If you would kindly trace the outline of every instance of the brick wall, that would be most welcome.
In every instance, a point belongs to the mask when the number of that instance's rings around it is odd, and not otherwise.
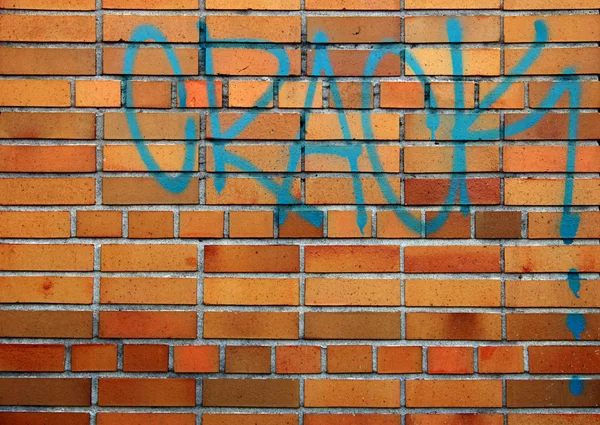
[[[599,0],[0,0],[0,425],[589,425],[600,423],[600,296],[600,46]]]

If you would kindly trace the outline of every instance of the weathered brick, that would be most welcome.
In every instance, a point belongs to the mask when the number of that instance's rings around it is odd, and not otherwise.
[[[499,314],[477,313],[444,313],[412,312],[406,314],[406,338],[411,340],[418,339],[447,340],[501,340],[501,317]]]

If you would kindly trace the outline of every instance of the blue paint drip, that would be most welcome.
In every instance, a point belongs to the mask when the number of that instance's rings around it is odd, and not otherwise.
[[[583,392],[584,388],[584,381],[578,376],[573,376],[570,381],[569,385],[569,389],[572,394],[576,396],[580,396]]]
[[[572,268],[569,272],[568,275],[569,286],[575,297],[578,299],[580,298],[579,292],[581,288],[581,280],[580,275],[577,269]]]
[[[584,315],[579,313],[571,313],[567,315],[566,324],[576,340],[581,340],[581,335],[585,329],[586,323]]]

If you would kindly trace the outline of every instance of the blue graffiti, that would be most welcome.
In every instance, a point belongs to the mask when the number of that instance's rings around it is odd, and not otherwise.
[[[581,288],[581,280],[579,272],[575,269],[573,268],[569,270],[568,276],[568,280],[570,289],[573,293],[575,297],[575,298],[579,299],[580,297],[579,292]]]
[[[581,335],[584,331],[586,327],[586,321],[584,315],[579,313],[571,313],[567,315],[566,324],[568,328],[571,332],[576,340],[581,340]]]
[[[573,376],[570,381],[569,384],[569,389],[572,394],[576,396],[580,396],[583,392],[584,388],[584,380],[577,376]]]

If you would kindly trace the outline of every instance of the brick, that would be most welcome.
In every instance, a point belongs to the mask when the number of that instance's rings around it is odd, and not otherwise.
[[[468,414],[410,414],[406,415],[406,425],[439,425],[454,424],[487,425],[504,425],[504,417],[500,414],[476,414],[470,413]]]
[[[121,107],[121,85],[120,81],[112,80],[75,80],[75,105],[79,107]]]
[[[299,333],[299,318],[298,313],[290,312],[238,312],[212,311],[204,313],[204,338],[213,339],[298,339]]]
[[[170,43],[199,43],[199,32],[197,24],[198,20],[197,16],[169,16],[165,15],[157,16],[124,15],[106,14],[103,17],[103,41],[108,42],[130,41],[135,29],[142,25],[150,25],[159,30]]]
[[[506,139],[511,140],[565,140],[571,138],[569,134],[569,120],[570,115],[565,113],[547,113],[539,122],[528,129],[512,135],[506,135]],[[600,132],[595,124],[600,116],[600,114],[594,113],[588,113],[579,115],[578,122],[577,133],[574,139],[579,140],[595,140],[600,136]],[[524,118],[527,114],[507,113],[505,116],[505,126],[512,126]]]
[[[300,115],[297,113],[266,113],[255,116],[249,125],[239,132],[230,134],[228,130],[233,124],[239,120],[242,114],[235,112],[219,112],[219,119],[220,127],[216,133],[213,127],[213,119],[207,120],[207,139],[229,139],[268,140],[296,140],[299,138],[300,126]]]
[[[327,373],[371,373],[373,370],[372,346],[368,345],[331,345],[327,347]]]
[[[20,303],[73,304],[91,304],[92,300],[93,284],[93,278],[87,277],[45,276],[4,276],[0,278],[0,303]]]
[[[194,339],[197,335],[197,316],[196,312],[190,311],[100,311],[100,317],[99,334],[100,338],[163,338]]]
[[[478,360],[478,373],[524,373],[524,349],[520,346],[479,346],[477,350]]]
[[[459,140],[468,138],[468,140],[498,140],[500,137],[500,126],[499,113],[479,113],[476,121],[469,128],[470,131],[475,132],[483,131],[485,134],[463,135],[462,133],[456,134],[453,129],[463,125],[462,120],[465,115],[447,114],[438,115],[440,124],[433,132],[428,126],[428,114],[415,114],[409,113],[405,114],[405,140],[421,140],[426,141],[433,140]]]
[[[210,15],[206,17],[206,24],[210,41],[228,40],[235,39],[251,40],[257,42],[288,43],[299,43],[301,40],[301,16],[236,16],[232,15],[224,16]]]
[[[476,238],[491,239],[517,239],[521,238],[521,222],[522,220],[521,213],[517,211],[478,211],[475,215],[475,234]]]
[[[96,172],[96,148],[92,145],[5,145],[0,147],[0,170],[3,172],[29,172],[33,173],[48,172],[64,173],[83,172]]]
[[[369,43],[392,42],[400,43],[401,39],[401,19],[398,17],[373,17],[369,16],[353,17],[336,16],[332,17],[328,16],[309,16],[307,19],[307,40],[310,42],[324,42],[321,39],[317,40],[316,35],[319,33],[325,34],[328,43]]]
[[[481,82],[479,85],[479,103],[481,108],[500,109],[523,109],[525,106],[525,84],[521,82],[512,82],[507,90],[495,100],[491,97],[491,93],[499,86],[499,83],[487,82]]]
[[[290,379],[205,379],[203,382],[202,405],[208,407],[286,407],[295,408],[299,407],[300,398],[299,389],[299,381]]]
[[[324,236],[324,221],[323,212],[319,211],[310,211],[308,217],[312,217],[319,225],[316,225],[309,221],[301,215],[301,209],[293,209],[288,208],[284,209],[280,209],[279,223],[279,238],[319,238]],[[285,218],[281,215],[282,211],[286,213]]]
[[[528,347],[529,357],[530,373],[546,373],[553,374],[557,373],[580,374],[586,374],[597,373],[600,368],[600,350],[598,347],[590,346],[566,347],[568,346],[534,346]]]
[[[95,16],[89,16],[30,15],[11,14],[0,16],[0,41],[7,42],[96,42],[96,33]]]
[[[98,382],[98,406],[138,406],[161,407],[191,407],[195,406],[196,391],[196,380],[187,378],[147,378],[143,379],[131,378],[100,378]]]
[[[370,54],[370,50],[361,50],[339,49],[333,48],[327,50],[327,55],[333,70],[333,75],[340,77],[368,77],[375,76],[382,77],[401,76],[401,62],[399,56],[395,55],[386,55],[378,62],[378,66],[372,72],[367,72],[366,64]],[[307,72],[309,76],[318,76],[322,74],[320,70],[315,68],[315,64],[317,57],[317,51],[310,49],[307,52]]]
[[[0,405],[9,406],[91,406],[91,379],[63,378],[0,378]]]
[[[305,327],[304,339],[368,339],[391,340],[400,339],[400,313],[389,312],[308,312],[304,313]]]
[[[59,211],[55,212],[51,211],[46,212],[20,211],[4,211],[0,213],[0,237],[5,238],[70,238],[70,214],[66,211]]]
[[[300,162],[299,160],[294,168],[289,168],[294,166],[290,161],[290,155],[300,155],[300,151],[299,147],[287,145],[260,145],[256,144],[248,145],[230,145],[227,145],[226,152],[242,157],[254,165],[257,169],[247,169],[250,173],[261,172],[300,172]],[[213,146],[207,146],[206,153],[206,168],[208,172],[216,172],[215,156],[217,155]],[[240,170],[227,162],[224,168],[225,172],[237,172]],[[233,183],[234,179],[229,181]]]
[[[569,389],[570,381],[566,379],[555,379],[551,380],[507,380],[506,385],[507,407],[598,407],[599,403],[600,381],[596,380],[586,380],[584,384],[584,390],[581,394],[575,395]]]
[[[380,106],[383,108],[412,108],[410,109],[424,108],[425,104],[425,97],[424,86],[419,82],[396,82],[382,81],[380,84]]]
[[[197,178],[191,178],[189,182],[183,191],[179,193],[172,192],[165,188],[157,181],[155,177],[102,177],[102,203],[106,205],[132,205],[155,204],[159,205],[182,204],[198,204],[199,200],[198,190],[199,182]]]
[[[96,425],[160,425],[164,424],[171,425],[194,425],[196,422],[196,415],[191,413],[119,413],[99,412],[96,416]]]
[[[372,125],[373,135],[364,134],[364,130],[361,113],[355,112],[344,114],[348,125],[349,134],[345,135],[341,128],[338,113],[312,113],[307,117],[306,136],[306,140],[399,140],[400,125],[399,114],[393,113],[373,113],[368,116]]]
[[[204,251],[204,271],[208,273],[221,272],[299,272],[299,247],[290,245],[279,245],[257,246],[249,245],[245,246],[241,245],[231,246],[214,246],[206,245]]]
[[[281,374],[317,374],[321,372],[321,348],[316,346],[276,346],[275,350],[276,360],[276,373]]]
[[[353,178],[349,178],[343,177],[339,178],[335,177],[330,178],[324,177],[307,177],[305,181],[306,199],[306,203],[311,205],[318,204],[326,205],[337,204],[356,205],[360,203],[368,205],[389,203],[387,194],[382,193],[380,187],[380,183],[375,177],[360,177],[358,178],[363,191],[364,199],[358,201],[354,188],[355,182]],[[395,199],[400,199],[400,179],[395,177],[390,177],[386,179],[390,186]]]
[[[296,178],[292,178],[290,187],[284,196],[278,196],[276,192],[259,181],[255,178],[247,178],[237,177],[228,179],[223,190],[219,193],[216,189],[216,180],[213,178],[206,178],[206,205],[227,205],[231,204],[242,205],[264,205],[295,204],[300,203],[301,185],[300,179]],[[272,182],[281,187],[286,181],[282,178],[269,178]]]
[[[76,49],[68,48],[54,48],[50,49],[46,48],[28,47],[2,47],[0,50],[0,74],[7,75],[96,75],[96,62],[95,49],[91,48],[80,48]]]
[[[95,139],[95,115],[90,113],[52,112],[3,112],[0,116],[0,139],[84,139],[86,140]]]
[[[224,233],[224,213],[221,211],[180,211],[179,232],[179,238],[222,238]]]
[[[0,244],[0,270],[27,271],[94,271],[93,261],[94,249],[93,245],[73,244]]]
[[[511,425],[587,425],[597,425],[600,421],[600,415],[594,414],[508,414],[508,424]]]
[[[186,96],[186,100],[185,105],[182,105],[182,100],[180,96],[180,82],[178,82],[176,87],[177,95],[177,106],[189,108],[218,108],[222,107],[222,101],[223,85],[221,81],[210,79],[209,81],[201,80],[186,80],[183,82]]]
[[[544,100],[551,90],[561,89],[562,85],[554,82],[532,82],[529,82],[529,104],[534,108],[548,107],[553,108],[569,108],[572,101],[567,95],[562,95],[554,105],[544,104]],[[598,108],[600,104],[600,82],[596,81],[581,81],[577,83],[581,89],[579,101],[576,107],[585,108]]]
[[[372,10],[400,10],[400,0],[384,0],[373,2],[362,0],[306,0],[306,10],[334,10],[338,11],[349,10],[363,10],[367,11]]]
[[[475,105],[475,87],[474,83],[466,82],[461,83],[453,82],[432,82],[430,85],[430,106],[433,108],[460,109],[472,109]],[[455,97],[455,92],[458,87],[462,87],[463,95],[462,103],[459,103]]]
[[[228,106],[231,107],[258,108],[273,108],[273,82],[267,81],[231,80],[229,83],[229,91]]]
[[[405,18],[405,43],[445,43],[449,42],[447,28],[449,16],[410,16]],[[459,16],[454,18],[460,26],[462,31],[462,42],[500,42],[500,16]]]
[[[575,297],[568,280],[506,280],[505,285],[507,307],[594,307],[600,304],[600,288],[597,281],[592,280],[590,281],[586,280],[577,293],[579,298]]]
[[[372,83],[349,82],[336,82],[335,85],[330,85],[329,94],[329,99],[330,107],[344,109],[373,109],[373,87]]]
[[[124,74],[124,61],[126,49],[119,47],[103,47],[103,59],[102,70],[103,74],[114,75],[155,75],[162,76],[177,75],[174,70],[162,49],[141,47],[137,52],[135,62],[129,74]],[[198,75],[198,50],[190,48],[173,48],[173,52],[179,63],[181,71],[181,75]]]
[[[403,150],[404,156],[404,171],[408,173],[445,173],[458,172],[457,165],[454,164],[454,157],[457,148],[444,146],[405,146]],[[466,168],[463,172],[495,172],[499,171],[499,149],[495,146],[465,146],[466,158]]]
[[[88,11],[95,10],[95,0],[80,0],[76,1],[72,0],[58,0],[60,1],[52,0],[0,0],[0,9],[17,9],[52,10],[75,10]]]
[[[413,306],[428,307],[432,306],[453,307],[499,307],[501,304],[501,282],[498,280],[454,280],[420,279],[418,280],[406,280],[404,297],[406,306]]]
[[[542,20],[547,26],[549,30],[548,42],[585,42],[600,41],[600,17],[593,15],[567,15],[557,16],[545,15],[539,16],[508,16],[504,17],[504,41],[507,43],[526,42],[530,42],[535,39],[535,21]]]
[[[500,179],[496,178],[479,178],[465,179],[464,185],[467,187],[468,199],[460,196],[460,190],[456,190],[456,199],[450,199],[448,195],[450,193],[451,183],[451,179],[429,178],[408,178],[404,181],[405,191],[405,199],[404,201],[406,205],[462,205],[466,204],[477,205],[498,205],[500,202]]]
[[[172,211],[128,211],[128,226],[129,224],[128,235],[129,238],[172,238],[174,235],[174,215]]]
[[[212,47],[206,50],[206,55],[212,59],[212,70],[207,70],[206,75],[213,75],[254,76],[274,76],[282,74],[279,61],[273,53],[273,49],[279,54],[284,54],[288,57],[289,65],[289,70],[285,76],[301,75],[301,59],[300,50],[285,48],[282,53],[279,48],[265,47],[260,49],[240,48],[232,48],[234,47],[222,48]],[[245,65],[240,67],[241,64]]]
[[[348,407],[387,408],[400,407],[400,381],[396,380],[360,380],[354,379],[350,380],[330,379],[305,379],[305,396],[304,403],[306,407]]]
[[[597,8],[600,4],[597,0],[569,0],[565,1],[561,0],[550,0],[546,1],[540,0],[508,0],[504,6],[504,9],[509,10],[541,10],[562,9],[566,10],[579,9],[592,9]]]
[[[585,329],[579,334],[570,330],[567,324],[568,314],[521,314],[513,313],[507,315],[507,339],[515,341],[536,341],[540,340],[557,341],[571,341],[576,339],[587,340],[600,340],[600,316],[596,314],[582,314],[585,325]]]
[[[400,272],[400,251],[399,246],[340,246],[329,245],[325,246],[305,246],[305,271],[311,273],[336,272],[352,272],[357,273],[380,272]]]
[[[205,304],[212,305],[299,305],[299,283],[298,279],[272,278],[214,278],[204,277],[204,295],[203,300]]]
[[[325,425],[333,423],[344,425],[400,425],[401,415],[393,414],[316,414],[308,413],[304,415],[304,423],[307,425]]]
[[[405,7],[407,9],[460,9],[458,10],[467,9],[500,9],[500,0],[423,0],[406,0]]]
[[[237,10],[300,10],[300,0],[206,0],[206,9]]]
[[[567,146],[534,146],[515,145],[503,147],[503,169],[507,172],[565,172],[567,169]],[[596,146],[578,146],[574,164],[574,172],[597,172],[600,168],[600,147]]]
[[[298,425],[298,415],[292,414],[282,414],[280,413],[274,414],[219,414],[204,413],[202,416],[202,423],[205,425],[227,425],[233,423],[240,425]]]
[[[199,138],[199,133],[200,119],[198,114],[194,113],[179,113],[147,112],[143,114],[135,114],[145,140],[162,140],[166,139],[177,140],[184,140],[188,139],[186,128],[187,124],[191,120],[194,124],[195,131],[193,139]],[[137,137],[132,134],[128,123],[127,114],[120,112],[107,112],[104,116],[104,135],[107,140],[120,140],[122,139],[133,140]]]
[[[284,81],[279,84],[278,94],[279,104],[279,108],[322,108],[323,104],[322,99],[323,93],[322,82],[315,82],[312,103],[306,103],[311,100],[307,100],[309,92],[309,88],[311,83],[298,81]]]
[[[531,239],[547,239],[552,238],[561,239],[561,222],[563,218],[563,213],[541,212],[530,212],[528,215],[528,237]],[[600,213],[593,211],[587,212],[577,212],[580,220],[577,232],[574,238],[587,238],[596,239],[600,237]]]
[[[540,54],[539,58],[528,68],[521,73],[521,75],[561,75],[566,67],[574,68],[576,74],[596,74],[600,72],[600,48],[590,47],[572,47],[568,48],[548,48],[543,50]],[[507,48],[505,51],[504,73],[507,74],[515,69],[516,64],[521,60],[527,49],[517,48]]]
[[[406,406],[410,408],[429,407],[476,407],[480,408],[489,407],[501,407],[503,393],[501,380],[406,380]]]
[[[88,237],[113,237],[118,238],[122,237],[122,211],[86,211],[79,210],[76,214],[76,236],[85,238]]]
[[[273,238],[274,234],[274,215],[273,211],[231,211],[229,214],[229,238]]]
[[[3,372],[63,372],[65,360],[65,348],[63,345],[37,344],[2,344],[0,347],[0,370]]]
[[[413,210],[393,210],[381,211],[377,211],[377,238],[419,238],[421,233],[421,212]],[[411,216],[414,218],[411,224],[417,226],[417,228],[412,227],[406,222],[404,218],[401,220],[399,216],[405,217],[403,212],[406,212],[406,218]]]
[[[149,3],[144,0],[103,0],[102,5],[102,9],[137,9],[160,10],[162,9],[167,10],[193,10],[198,9],[198,3],[194,0],[164,0],[158,3]]]
[[[71,347],[71,368],[72,372],[108,371],[112,372],[117,370],[117,344],[76,344]]]
[[[90,417],[89,413],[54,412],[0,412],[0,422],[3,423],[18,425],[62,425],[66,424],[71,425],[89,425]],[[4,5],[1,1],[0,5]]]
[[[474,359],[472,347],[457,347],[435,346],[430,346],[427,350],[427,364],[428,368],[427,372],[430,374],[473,374],[474,370]]]
[[[422,364],[422,347],[418,346],[380,346],[377,350],[377,373],[382,374],[415,373],[420,373],[423,371]]]
[[[0,205],[92,205],[95,201],[95,179],[91,178],[2,178],[0,182]]]
[[[460,75],[467,76],[499,76],[501,71],[500,54],[500,49],[468,48],[462,49],[463,55],[463,68]],[[421,70],[412,69],[408,63],[405,64],[406,75],[455,75],[451,65],[451,54],[448,50],[436,48],[415,48],[410,51],[415,59],[421,66]]]
[[[171,81],[127,81],[125,84],[125,103],[127,107],[144,108],[165,108],[167,109],[171,107]]]
[[[3,93],[3,97],[0,101],[0,106],[31,107],[66,107],[71,106],[70,83],[65,80],[39,80],[24,79],[20,80],[6,80],[0,81],[0,89]],[[2,17],[0,17],[0,25],[2,22]],[[15,15],[6,15],[10,17]]]
[[[194,271],[198,269],[197,249],[197,245],[145,244],[147,245],[104,244],[101,248],[101,271]]]
[[[512,273],[551,272],[566,272],[574,268],[581,272],[595,272],[600,271],[600,246],[586,246],[580,245],[578,246],[511,246],[505,248],[505,272]]]
[[[396,279],[358,279],[328,278],[307,278],[305,282],[306,291],[305,296],[305,305],[358,306],[400,306],[400,282]]]
[[[366,225],[361,230],[357,223],[358,211],[328,211],[328,221],[327,236],[330,238],[371,238],[372,234],[372,215],[370,210],[366,210],[367,220]]]
[[[565,179],[529,178],[507,178],[505,181],[505,205],[565,205],[564,194]],[[597,190],[600,186],[600,179],[588,179],[581,178],[573,180],[573,189],[571,205],[597,205],[600,201],[600,191]]]
[[[476,313],[441,313],[414,312],[406,314],[406,338],[410,340],[422,339],[429,340],[501,340],[502,336],[501,323],[501,316],[498,314]]]
[[[439,227],[430,225],[441,213],[438,211],[426,211],[425,216],[426,223],[425,228],[426,238],[445,239],[466,239],[470,238],[471,232],[471,217],[469,214],[465,215],[461,212],[448,212],[443,226]]]
[[[196,294],[197,279],[193,278],[155,278],[145,277],[141,278],[135,277],[102,277],[100,281],[100,302],[104,304],[147,304],[196,305]]]
[[[404,271],[408,273],[429,273],[442,272],[446,273],[475,272],[500,272],[500,248],[497,246],[407,246],[404,251],[405,259]]]
[[[125,344],[123,347],[123,372],[167,372],[169,368],[169,347],[166,345],[152,345],[148,344],[140,345]]]
[[[226,346],[225,351],[225,373],[256,374],[269,374],[271,371],[271,348],[267,346]]]
[[[212,373],[219,372],[220,362],[219,346],[174,346],[174,371],[177,373]]]

